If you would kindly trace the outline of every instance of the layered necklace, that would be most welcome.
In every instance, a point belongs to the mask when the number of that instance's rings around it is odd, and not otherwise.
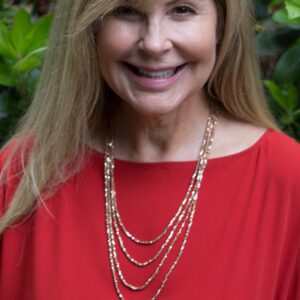
[[[114,285],[119,299],[124,300],[120,287],[120,283],[126,288],[133,291],[142,291],[153,281],[161,270],[180,236],[184,235],[178,252],[164,276],[162,282],[151,300],[156,300],[161,293],[170,275],[176,266],[181,257],[187,242],[192,225],[195,212],[198,195],[209,154],[213,141],[214,133],[217,122],[217,108],[211,108],[197,162],[188,188],[186,194],[177,211],[164,230],[158,236],[151,240],[140,240],[127,230],[123,222],[118,209],[116,195],[114,175],[114,163],[113,150],[114,146],[113,135],[113,127],[111,121],[106,139],[105,148],[104,169],[105,191],[106,226],[107,238],[109,253],[109,258]],[[137,268],[142,268],[158,261],[157,267],[151,276],[147,279],[143,285],[135,286],[127,281],[121,267],[118,256],[117,245],[121,250],[121,252],[130,263],[134,264]],[[162,245],[154,256],[145,261],[140,261],[136,259],[129,253],[124,244],[121,232],[123,232],[123,236],[138,245],[142,246],[153,245],[162,240]]]

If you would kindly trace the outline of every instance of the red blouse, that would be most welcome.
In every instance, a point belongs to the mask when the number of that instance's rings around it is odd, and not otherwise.
[[[269,130],[253,146],[239,153],[209,160],[200,191],[193,225],[183,255],[168,281],[159,299],[172,300],[192,299],[217,300],[300,300],[300,145],[281,133]],[[0,243],[0,300],[81,300],[118,299],[114,288],[110,269],[106,236],[103,182],[103,154],[93,151],[88,162],[80,172],[65,183],[47,202],[47,206],[40,206],[31,218],[17,226],[6,230]],[[138,163],[116,160],[115,176],[118,206],[124,223],[128,230],[141,239],[152,239],[160,233],[175,213],[185,194],[196,162]],[[125,300],[150,299],[154,295],[177,252],[176,246],[156,280],[143,292],[134,292],[122,289]],[[141,284],[150,276],[157,265],[141,269],[131,266],[119,252],[121,266],[128,281],[137,285]],[[135,258],[145,260],[151,258],[161,244],[148,247],[137,246],[125,239],[126,246]],[[2,213],[14,189],[12,185],[1,190],[0,209]]]

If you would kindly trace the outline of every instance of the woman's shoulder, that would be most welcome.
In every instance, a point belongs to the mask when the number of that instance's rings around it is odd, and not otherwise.
[[[250,159],[256,164],[256,171],[257,173],[256,178],[264,179],[265,186],[274,191],[283,198],[281,200],[287,201],[287,199],[293,200],[295,208],[298,207],[297,210],[300,214],[300,184],[299,180],[300,176],[300,144],[296,141],[282,132],[269,128],[257,143],[252,152]]]
[[[14,157],[15,161],[19,161],[21,158],[25,158],[26,156],[27,160],[35,142],[35,134],[33,133],[25,133],[19,134],[17,133],[14,135],[9,139],[7,141],[0,149],[0,157],[3,161],[4,160],[10,159],[10,157]]]
[[[246,156],[245,157],[264,168],[271,178],[278,178],[282,182],[285,180],[292,180],[299,183],[300,173],[300,144],[294,139],[280,131],[272,129],[266,129],[264,133],[256,140],[256,142],[245,151]]]
[[[294,159],[300,159],[300,144],[293,138],[280,131],[269,129],[265,134],[264,141],[266,145],[271,149],[268,150],[272,150],[273,155],[280,156],[284,156],[288,159],[289,159],[291,155]]]
[[[23,137],[13,137],[3,146],[0,152],[0,182],[1,206],[7,206],[6,200],[10,199],[19,183],[23,173],[23,169],[26,164],[33,140],[31,137],[21,138]]]
[[[11,138],[1,147],[0,152],[0,160],[1,162],[5,161],[11,157],[13,155],[16,159],[20,157],[22,153],[28,153],[30,150],[33,144],[34,139],[33,135],[31,136],[18,136],[16,135]]]
[[[270,129],[269,129],[262,138],[261,143],[261,150],[263,153],[267,163],[272,167],[273,171],[277,170],[283,172],[288,176],[290,174],[296,174],[300,175],[300,144],[295,140],[282,132]]]
[[[219,133],[217,127],[216,136],[215,151],[212,157],[217,157],[228,156],[232,158],[242,157],[254,163],[258,163],[266,169],[273,176],[279,173],[281,177],[300,176],[300,145],[297,141],[278,130],[259,127],[255,125],[225,118],[220,120],[219,129]]]
[[[219,150],[226,153],[227,152],[238,153],[252,148],[259,145],[263,150],[267,151],[269,155],[276,157],[285,156],[290,156],[296,159],[300,159],[300,144],[296,141],[279,130],[265,128],[256,125],[234,119],[231,116],[225,115],[219,120],[219,127],[216,132],[216,138],[221,141],[217,146]]]

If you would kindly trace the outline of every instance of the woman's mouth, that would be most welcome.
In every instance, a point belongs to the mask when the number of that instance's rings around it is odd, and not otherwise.
[[[173,76],[185,66],[187,64],[183,64],[177,67],[163,69],[157,70],[153,70],[137,67],[133,65],[129,64],[126,63],[126,66],[136,75],[147,78],[157,79],[161,79],[170,78]]]
[[[157,67],[155,68],[139,67],[126,63],[125,62],[125,67],[126,67],[129,80],[138,88],[153,91],[162,91],[170,88],[174,86],[185,73],[188,64],[186,63],[176,67]]]

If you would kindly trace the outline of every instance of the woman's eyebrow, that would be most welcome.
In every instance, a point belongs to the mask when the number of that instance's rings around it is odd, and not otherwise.
[[[166,3],[167,6],[171,6],[180,2],[184,2],[182,3],[186,2],[182,0],[171,0]],[[202,3],[205,1],[203,0],[197,0],[197,2]]]
[[[170,6],[175,4],[183,0],[172,0],[170,1],[169,1],[165,4],[169,6]]]

